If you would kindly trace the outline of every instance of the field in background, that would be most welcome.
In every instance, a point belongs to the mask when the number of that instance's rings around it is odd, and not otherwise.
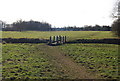
[[[25,31],[21,32],[13,31],[3,31],[2,34],[2,38],[34,38],[45,39],[49,39],[50,36],[54,36],[59,35],[67,36],[68,41],[69,40],[84,39],[97,39],[112,38],[118,38],[116,37],[115,37],[111,31],[45,31],[47,32],[39,31]]]

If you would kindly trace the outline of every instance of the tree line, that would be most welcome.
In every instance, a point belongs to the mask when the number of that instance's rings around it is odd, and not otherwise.
[[[61,28],[54,28],[51,30],[57,30],[60,31],[58,30],[67,31],[111,31],[111,27],[109,26],[104,25],[104,26],[97,25],[93,26],[89,26],[87,25],[83,27],[79,27],[73,26],[74,27],[70,26]]]
[[[87,25],[83,27],[69,26],[68,27],[54,28],[51,27],[51,24],[44,22],[34,21],[32,20],[28,21],[24,21],[21,20],[14,22],[10,25],[11,24],[7,25],[5,26],[7,27],[3,27],[2,30],[5,31],[110,31],[111,29],[111,27],[109,26],[101,26],[97,25],[93,26],[87,26]]]
[[[10,25],[5,25],[7,26],[2,29],[4,31],[50,31],[51,29],[51,24],[45,22],[33,21],[34,20],[26,21],[19,20],[15,22],[14,22]]]

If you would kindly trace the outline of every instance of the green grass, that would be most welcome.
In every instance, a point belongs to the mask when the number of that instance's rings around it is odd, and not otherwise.
[[[58,71],[47,58],[48,57],[45,57],[44,53],[37,48],[36,47],[43,44],[3,44],[3,54],[2,52],[3,58],[3,75],[2,75],[4,79],[49,79],[53,78],[51,79],[61,78],[61,77],[65,75],[59,72]]]
[[[114,79],[118,78],[118,45],[106,44],[67,44],[65,45],[59,46],[62,52],[63,51],[64,51],[66,55],[67,56],[71,57],[73,59],[78,63],[83,66],[84,66],[90,71],[97,74],[99,76],[103,78],[110,78]]]
[[[43,45],[41,44],[4,44],[2,45],[3,51],[2,50],[3,66],[3,78],[23,78],[21,79],[28,78],[33,79],[38,78],[36,79],[55,78],[60,78],[64,76],[64,75],[59,72],[58,71],[56,67],[49,61],[51,60],[47,58],[42,51],[37,48],[39,45]],[[64,51],[66,55],[74,59],[75,61],[88,69],[88,71],[95,73],[99,76],[103,78],[111,78],[113,79],[118,78],[118,54],[118,45],[110,44],[84,44],[78,43],[80,44],[67,44],[59,46],[57,47],[60,47],[61,51]],[[67,36],[67,40],[86,39],[93,39],[116,38],[111,31],[52,31],[48,32],[34,31],[25,31],[21,32],[13,31],[3,31],[2,34],[2,38],[32,38],[49,39],[50,36],[61,35],[65,35]]]
[[[2,75],[2,44],[0,42],[0,75]],[[0,76],[0,80],[2,80],[2,76]]]
[[[38,31],[25,31],[21,32],[13,31],[3,31],[2,34],[2,38],[36,38],[45,39],[49,39],[50,36],[60,35],[64,35],[62,36],[66,35],[68,40],[85,39],[96,39],[111,38],[118,38],[116,37],[115,37],[111,31],[48,31],[44,32]]]

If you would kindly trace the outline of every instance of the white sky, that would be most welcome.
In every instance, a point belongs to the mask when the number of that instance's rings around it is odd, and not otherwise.
[[[71,26],[78,26],[80,27],[86,25],[93,25],[97,24],[102,25],[111,25],[112,21],[112,18],[110,18],[115,0],[0,0],[0,20],[7,21],[5,22],[10,23],[15,22],[15,21],[20,19],[28,21],[28,20],[33,19],[31,20],[41,21],[45,21],[51,24],[56,27]]]

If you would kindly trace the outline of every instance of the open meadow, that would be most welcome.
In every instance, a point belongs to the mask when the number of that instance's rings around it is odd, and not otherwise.
[[[67,43],[62,45],[56,46],[50,46],[45,43],[36,43],[38,44],[30,43],[5,43],[3,44],[2,45],[2,60],[3,68],[2,73],[3,79],[116,79],[120,78],[118,74],[118,52],[119,46],[118,44],[94,43]],[[110,31],[44,31],[46,32],[38,31],[24,31],[20,32],[14,31],[3,31],[2,34],[2,38],[12,38],[17,39],[22,38],[35,39],[33,38],[40,39],[46,39],[48,40],[50,36],[62,35],[67,37],[67,42],[82,39],[119,39]]]
[[[111,31],[21,31],[23,32],[15,31],[3,31],[2,36],[2,38],[18,38],[16,39],[21,38],[34,38],[45,39],[49,39],[50,36],[54,36],[59,35],[67,36],[67,40],[69,41],[69,40],[84,39],[100,39],[107,38],[105,39],[110,38],[118,38],[116,37],[115,37]]]

